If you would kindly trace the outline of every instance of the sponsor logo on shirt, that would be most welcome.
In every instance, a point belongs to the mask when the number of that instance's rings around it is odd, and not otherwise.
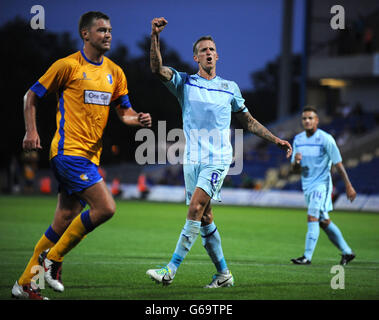
[[[92,104],[108,106],[110,104],[111,96],[112,96],[111,93],[107,92],[96,91],[92,90],[85,90],[84,93],[84,103],[87,104]]]

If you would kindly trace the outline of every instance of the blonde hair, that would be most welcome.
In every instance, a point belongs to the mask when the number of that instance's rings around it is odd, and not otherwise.
[[[209,35],[207,36],[203,36],[198,39],[193,45],[193,54],[197,54],[198,53],[198,49],[197,47],[198,43],[205,40],[209,40],[213,42],[215,45],[215,42],[213,38],[211,38],[213,37]]]

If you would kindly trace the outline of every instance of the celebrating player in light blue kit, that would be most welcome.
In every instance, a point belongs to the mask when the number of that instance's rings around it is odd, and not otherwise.
[[[228,172],[232,159],[232,148],[230,142],[230,127],[232,111],[247,130],[273,143],[287,151],[287,158],[292,154],[292,149],[289,143],[276,137],[251,116],[244,104],[244,100],[236,83],[232,81],[225,80],[216,75],[216,64],[218,57],[214,40],[210,36],[202,37],[196,41],[193,47],[193,56],[199,67],[198,73],[194,75],[176,71],[172,68],[163,66],[159,45],[159,35],[168,22],[163,18],[155,18],[152,22],[150,61],[152,72],[160,78],[164,84],[177,98],[182,109],[183,125],[186,142],[183,163],[186,193],[186,200],[189,207],[186,223],[181,233],[171,260],[165,268],[148,270],[147,275],[157,282],[166,285],[171,284],[179,266],[191,248],[200,232],[202,238],[202,242],[217,270],[216,274],[207,288],[227,287],[234,285],[234,279],[227,266],[223,253],[220,235],[214,222],[211,206],[211,198],[220,201],[220,190],[224,179]]]
[[[305,130],[294,137],[292,163],[294,171],[301,172],[302,187],[308,208],[308,230],[306,236],[305,251],[303,256],[295,259],[291,259],[292,263],[305,265],[311,263],[312,256],[319,236],[320,225],[332,242],[342,253],[341,265],[345,265],[355,258],[355,255],[344,239],[342,234],[338,227],[330,220],[328,213],[333,209],[331,196],[333,186],[330,172],[332,164],[335,165],[345,184],[347,197],[351,202],[355,199],[356,193],[350,181],[343,165],[341,155],[334,139],[331,135],[318,128],[319,121],[316,108],[310,106],[304,108],[302,115],[302,123]]]

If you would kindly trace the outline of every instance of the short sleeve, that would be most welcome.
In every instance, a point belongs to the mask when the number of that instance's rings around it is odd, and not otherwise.
[[[325,147],[326,151],[330,158],[333,164],[336,164],[342,161],[342,158],[339,150],[334,138],[330,135],[329,134],[325,140]]]
[[[57,92],[64,87],[69,80],[72,74],[73,69],[73,65],[65,59],[60,59],[53,63],[43,76],[29,89],[36,93],[39,98],[41,98],[47,93],[53,92]]]
[[[188,75],[187,73],[181,72],[176,71],[173,67],[169,67],[173,72],[173,76],[171,80],[167,81],[162,81],[164,85],[168,88],[170,92],[176,96],[179,100],[182,97],[184,85]]]
[[[243,98],[240,90],[238,86],[235,82],[232,82],[233,88],[233,97],[231,103],[232,108],[232,112],[247,112],[248,110],[244,103],[245,103],[245,99]]]
[[[132,106],[131,105],[128,94],[127,81],[126,77],[122,69],[121,68],[117,68],[117,73],[115,81],[116,81],[115,91],[113,92],[112,101],[112,105],[119,105],[123,108],[129,108]]]

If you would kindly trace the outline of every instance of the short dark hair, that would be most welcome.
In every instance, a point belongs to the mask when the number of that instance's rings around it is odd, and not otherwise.
[[[206,40],[210,40],[211,41],[215,44],[215,42],[213,38],[211,38],[213,37],[209,35],[207,36],[203,36],[198,39],[193,45],[193,54],[197,54],[197,44],[202,41]]]
[[[79,22],[79,34],[82,39],[83,39],[81,31],[84,29],[86,29],[90,28],[93,23],[94,20],[103,19],[109,21],[110,19],[107,15],[101,12],[97,11],[90,11],[85,13],[80,17]]]
[[[318,114],[318,112],[316,107],[312,106],[306,106],[303,108],[303,112],[310,111],[314,112],[317,116]]]

